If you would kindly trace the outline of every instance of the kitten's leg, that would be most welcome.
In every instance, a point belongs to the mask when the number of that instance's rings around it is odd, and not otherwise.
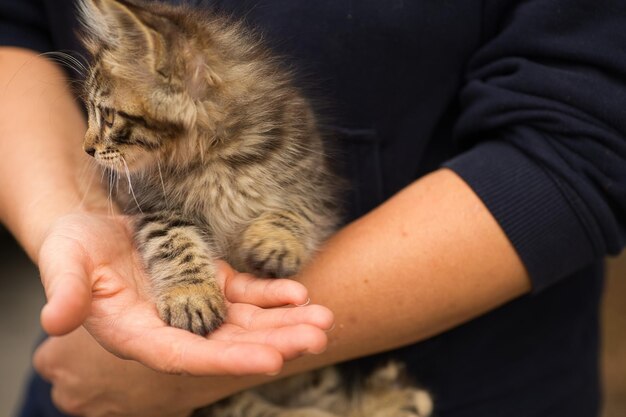
[[[192,223],[185,221],[170,212],[161,212],[141,216],[136,224],[135,239],[146,269],[152,280],[159,315],[169,325],[204,335],[216,329],[225,320],[226,308],[222,292],[215,278],[214,252],[200,229]]]
[[[270,402],[257,393],[250,391],[245,391],[234,396],[223,402],[197,410],[193,413],[192,417],[340,417],[339,415],[333,414],[324,410],[312,407],[301,407],[279,406]]]
[[[237,249],[238,267],[248,272],[265,277],[287,277],[296,274],[299,270],[303,263],[307,261],[317,243],[315,237],[316,233],[309,219],[300,214],[285,210],[265,213],[252,222],[243,233]]]
[[[349,417],[428,417],[432,415],[433,403],[431,396],[427,391],[409,385],[404,382],[404,367],[396,362],[392,362],[387,365],[376,370],[366,380],[357,406],[353,408],[353,412]]]

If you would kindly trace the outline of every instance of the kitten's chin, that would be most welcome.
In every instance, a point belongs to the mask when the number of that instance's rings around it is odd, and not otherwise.
[[[121,174],[134,174],[146,170],[150,164],[150,161],[139,159],[135,159],[128,157],[117,157],[119,158],[103,159],[96,159],[99,164],[104,168],[117,172]]]
[[[122,158],[101,158],[103,159],[96,158],[96,162],[102,167],[106,169],[114,171],[125,175],[127,171],[132,173],[134,171],[132,162],[130,164]]]
[[[103,168],[104,168],[115,171],[125,171],[124,165],[122,161],[120,160],[105,159],[95,158],[96,162]]]

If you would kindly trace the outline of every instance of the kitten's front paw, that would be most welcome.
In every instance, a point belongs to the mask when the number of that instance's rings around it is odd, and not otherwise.
[[[168,325],[193,332],[203,336],[217,329],[224,321],[226,317],[226,305],[222,294],[218,286],[208,282],[206,283],[186,285],[182,284],[165,290],[160,296],[157,302],[157,308],[160,316]]]
[[[295,238],[289,231],[278,228],[270,228],[266,227],[262,224],[254,224],[245,232],[242,248],[247,271],[262,277],[288,277],[296,274],[299,270],[306,256],[306,251],[302,243]]]

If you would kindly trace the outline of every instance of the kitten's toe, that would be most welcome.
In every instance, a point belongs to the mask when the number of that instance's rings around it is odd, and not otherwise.
[[[288,277],[297,274],[303,264],[307,261],[311,251],[305,243],[306,237],[307,220],[292,212],[284,211],[264,214],[247,227],[241,237],[237,252],[237,260],[246,271],[264,277]]]
[[[306,255],[306,251],[303,245],[291,235],[282,231],[273,231],[273,234],[269,234],[261,236],[248,236],[243,248],[247,270],[256,275],[264,277],[287,277],[295,275],[300,269]]]
[[[222,295],[212,285],[204,284],[197,285],[179,286],[171,289],[162,294],[157,303],[157,307],[160,316],[168,325],[190,331],[203,336],[217,329],[224,321],[226,317],[226,306]]]
[[[275,278],[280,277],[287,277],[295,275],[299,270],[302,262],[300,257],[297,252],[281,245],[274,247],[267,245],[267,247],[260,247],[248,254],[246,262],[250,271],[258,276]]]

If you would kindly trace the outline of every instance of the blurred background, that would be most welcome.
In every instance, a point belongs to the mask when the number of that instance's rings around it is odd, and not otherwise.
[[[12,239],[9,234],[0,228],[0,416],[11,417],[20,399],[20,393],[30,368],[30,360],[34,344],[41,332],[38,322],[39,312],[44,302],[44,296],[36,269]],[[626,304],[624,300],[626,293],[626,253],[619,258],[609,260],[609,278],[607,284],[603,313],[604,319],[602,368],[603,366],[605,404],[603,417],[626,417]]]

